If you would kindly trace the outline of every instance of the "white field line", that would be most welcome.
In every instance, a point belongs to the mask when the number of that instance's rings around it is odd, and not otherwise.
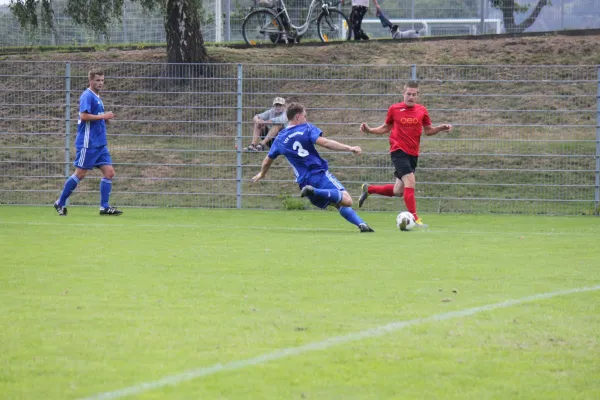
[[[216,229],[226,229],[243,231],[247,230],[258,231],[281,231],[298,232],[302,231],[313,232],[341,232],[356,233],[355,229],[349,225],[345,228],[294,227],[272,226],[251,226],[196,224],[139,224],[133,223],[129,224],[117,223],[70,223],[46,222],[4,221],[0,220],[0,225],[44,226],[67,227],[89,227],[94,229],[103,227],[112,228],[137,228],[188,229],[203,229],[207,228]],[[518,236],[530,235],[541,236],[598,236],[598,232],[591,230],[588,232],[569,232],[555,231],[549,232],[537,231],[505,231],[501,230],[495,231],[486,231],[470,230],[466,231],[447,229],[438,229],[434,227],[426,229],[420,229],[416,228],[410,233],[401,233],[404,234],[450,234]],[[383,232],[395,231],[398,229],[391,229],[387,227],[380,230]]]
[[[547,299],[560,296],[600,290],[600,285],[578,288],[538,294],[518,299],[456,311],[411,320],[395,322],[361,331],[331,338],[297,347],[292,347],[278,350],[251,358],[189,370],[178,374],[167,376],[158,380],[141,383],[128,387],[87,397],[81,400],[99,400],[114,399],[138,394],[167,386],[174,386],[181,383],[223,372],[229,372],[311,352],[328,349],[332,347],[361,340],[374,338],[410,327],[427,323],[443,321],[474,315],[483,312],[506,308],[524,303]]]

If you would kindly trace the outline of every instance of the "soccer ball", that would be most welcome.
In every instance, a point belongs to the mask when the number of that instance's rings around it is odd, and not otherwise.
[[[396,218],[396,224],[398,228],[402,231],[408,231],[412,230],[415,226],[415,221],[413,215],[409,212],[404,211],[404,212],[399,213]]]

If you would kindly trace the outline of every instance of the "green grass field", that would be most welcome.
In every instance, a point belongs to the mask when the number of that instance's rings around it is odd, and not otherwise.
[[[126,209],[123,217],[99,217],[96,208],[71,207],[67,218],[57,217],[52,207],[0,207],[0,398],[5,399],[559,399],[600,399],[600,219],[593,217],[561,217],[422,214],[431,229],[399,233],[393,213],[360,213],[377,233],[364,235],[333,212],[305,211],[295,212],[177,209]]]

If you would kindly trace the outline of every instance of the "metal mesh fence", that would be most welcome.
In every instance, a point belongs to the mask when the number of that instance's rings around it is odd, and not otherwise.
[[[283,208],[287,196],[299,195],[290,167],[283,159],[275,162],[266,180],[250,185],[250,178],[257,172],[266,153],[242,151],[252,138],[252,116],[268,109],[276,95],[307,105],[309,120],[321,128],[329,138],[363,147],[363,155],[321,151],[336,176],[356,198],[362,183],[392,183],[394,179],[387,136],[367,135],[358,132],[362,120],[375,127],[384,122],[388,106],[401,100],[401,85],[413,77],[421,82],[421,103],[427,106],[434,124],[452,123],[454,131],[423,138],[416,181],[419,210],[441,212],[488,212],[562,214],[592,213],[600,202],[599,66],[397,66],[213,64],[207,65],[180,65],[137,63],[95,63],[105,71],[105,90],[101,93],[106,110],[117,114],[108,127],[109,146],[116,171],[111,201],[118,206]],[[17,62],[0,62],[0,204],[51,204],[57,198],[66,177],[72,173],[79,96],[87,86],[87,70],[93,66],[85,63]],[[97,205],[100,173],[94,171],[80,184],[71,201],[77,205]],[[404,208],[402,200],[371,196],[365,206],[372,210],[396,210]]]
[[[32,34],[20,29],[19,24],[6,5],[0,5],[0,46],[59,45],[75,45],[141,43],[165,43],[165,34],[163,18],[159,11],[145,13],[139,4],[126,0],[121,23],[115,22],[109,25],[108,36],[99,36],[80,26],[75,25],[60,6],[56,5],[54,17],[55,32],[39,32]],[[436,36],[453,35],[492,34],[505,32],[502,11],[491,6],[490,0],[462,0],[450,2],[443,0],[379,0],[380,4],[387,16],[403,29],[418,29],[423,35]],[[543,8],[539,16],[527,32],[538,32],[600,28],[600,2],[596,0],[554,0]],[[252,0],[204,0],[202,4],[202,31],[205,42],[243,41],[241,29],[242,23],[252,4]],[[389,30],[383,28],[375,15],[375,8],[371,6],[364,20],[364,28],[371,37],[390,37]],[[310,2],[298,0],[284,0],[294,23],[298,25],[302,23]],[[515,23],[519,24],[529,16],[539,0],[520,0],[519,4],[524,8],[515,11]],[[312,27],[303,39],[313,39],[317,37]],[[342,9],[349,17],[351,1],[346,1]]]

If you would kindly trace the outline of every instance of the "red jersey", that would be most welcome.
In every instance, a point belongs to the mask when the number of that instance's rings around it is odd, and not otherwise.
[[[412,107],[408,108],[404,102],[400,102],[390,106],[385,122],[388,125],[393,125],[389,138],[390,144],[390,152],[401,150],[410,155],[417,156],[419,155],[420,140],[424,126],[431,126],[431,121],[426,108],[420,104],[416,104]]]

